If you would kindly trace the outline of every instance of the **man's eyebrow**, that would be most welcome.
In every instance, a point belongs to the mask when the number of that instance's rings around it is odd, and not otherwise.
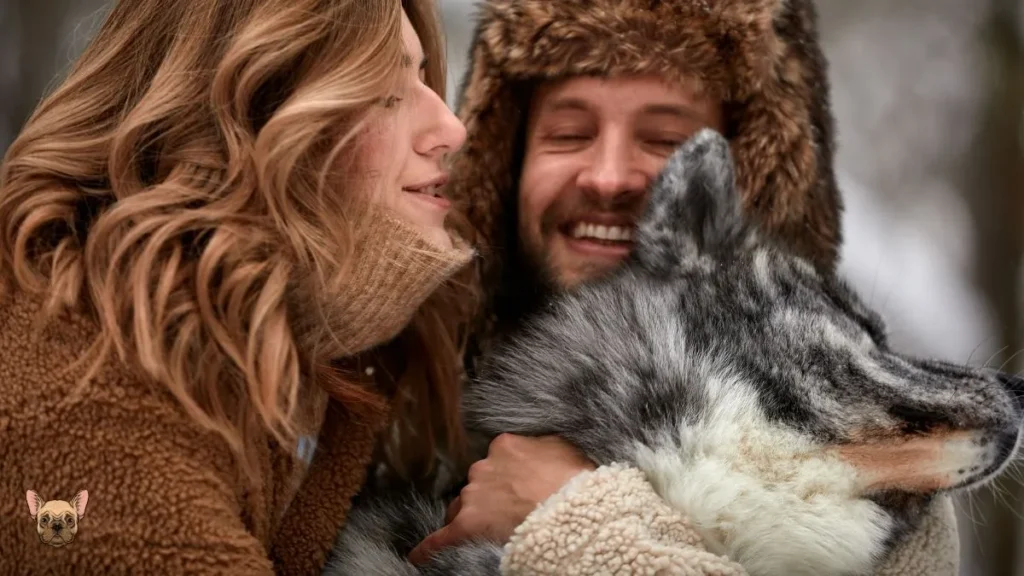
[[[705,120],[704,115],[692,108],[684,105],[664,103],[666,104],[650,104],[642,107],[641,114],[652,116],[671,116],[683,119],[701,121]]]
[[[553,112],[555,111],[570,110],[585,111],[589,110],[589,107],[585,101],[581,99],[573,97],[565,97],[561,98],[557,98],[549,102],[545,106],[546,109]]]

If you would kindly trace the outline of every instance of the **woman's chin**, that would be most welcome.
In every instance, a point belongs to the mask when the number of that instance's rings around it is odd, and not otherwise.
[[[423,231],[426,238],[432,245],[442,250],[449,250],[455,248],[450,234],[444,227],[431,227]]]

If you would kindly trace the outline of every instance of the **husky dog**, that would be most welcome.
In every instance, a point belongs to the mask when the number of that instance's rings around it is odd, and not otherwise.
[[[660,496],[690,518],[712,551],[727,555],[754,576],[869,574],[918,522],[933,495],[976,487],[1001,473],[1017,449],[1024,410],[1024,380],[1002,372],[907,357],[889,349],[882,321],[843,283],[776,245],[742,215],[727,140],[705,129],[676,151],[652,188],[649,204],[635,234],[635,250],[625,265],[604,279],[561,294],[488,357],[463,401],[467,428],[491,438],[502,433],[562,436],[598,464],[627,463],[644,471]],[[418,541],[444,524],[446,500],[407,493],[383,492],[360,495],[327,568],[329,574],[497,574],[502,551],[498,544],[481,542],[450,548],[416,569],[403,558]]]

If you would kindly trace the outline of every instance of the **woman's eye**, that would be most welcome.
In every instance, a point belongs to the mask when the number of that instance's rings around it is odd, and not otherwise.
[[[392,108],[400,102],[402,101],[402,98],[395,96],[389,96],[384,99],[383,104],[384,108]]]

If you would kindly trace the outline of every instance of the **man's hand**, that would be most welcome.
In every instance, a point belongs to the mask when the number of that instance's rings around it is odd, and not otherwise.
[[[595,464],[582,455],[576,448],[560,438],[552,436],[535,438],[503,434],[490,443],[487,457],[473,464],[468,471],[468,483],[449,507],[446,520],[448,524],[423,540],[409,555],[410,561],[417,564],[424,562],[439,549],[478,537],[501,543],[507,542],[515,530],[537,506],[564,486],[568,481],[581,472],[596,469]]]

